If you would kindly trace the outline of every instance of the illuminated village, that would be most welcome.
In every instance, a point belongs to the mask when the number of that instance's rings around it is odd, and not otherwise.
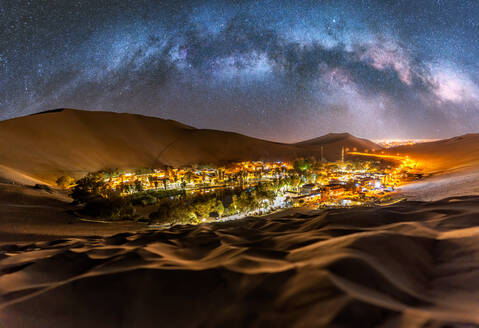
[[[348,161],[344,160],[344,150],[342,160],[334,162],[317,161],[313,159],[299,159],[292,162],[277,161],[273,162],[254,161],[233,163],[223,166],[200,166],[176,168],[168,167],[160,169],[142,169],[134,171],[111,170],[98,172],[77,181],[73,188],[72,198],[86,190],[93,191],[104,198],[119,197],[132,200],[132,205],[154,206],[156,211],[148,216],[162,223],[195,223],[216,220],[229,220],[250,216],[267,214],[273,211],[290,207],[307,206],[317,208],[348,207],[353,206],[373,206],[391,203],[391,194],[402,184],[420,177],[416,169],[416,162],[407,157],[379,154],[348,152]],[[90,187],[92,176],[100,187]],[[122,216],[121,211],[106,216]],[[126,212],[129,216],[136,211],[131,210]]]
[[[401,146],[411,146],[419,143],[432,142],[439,140],[437,139],[381,139],[379,140],[374,140],[377,144],[385,148],[389,148]]]

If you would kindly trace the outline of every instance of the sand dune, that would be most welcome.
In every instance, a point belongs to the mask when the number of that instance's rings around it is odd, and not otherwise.
[[[479,134],[467,134],[465,135],[433,142],[421,143],[409,146],[405,146],[395,147],[388,150],[393,153],[397,153],[406,154],[418,161],[419,168],[425,173],[431,175],[425,179],[405,186],[401,188],[401,193],[410,199],[414,200],[433,201],[447,197],[479,194]]]
[[[383,148],[375,143],[369,140],[355,137],[348,133],[330,133],[323,136],[316,138],[297,143],[295,144],[298,146],[309,150],[313,150],[317,152],[321,152],[321,147],[323,147],[323,157],[327,160],[333,161],[341,158],[342,148],[348,149],[352,151],[379,150]]]
[[[408,146],[401,146],[392,148],[388,151],[395,153],[397,152],[409,155],[418,161],[419,166],[429,173],[441,173],[445,171],[452,171],[478,167],[479,165],[479,134],[467,134],[462,136],[432,142],[420,143]]]
[[[334,160],[341,156],[341,148],[381,149],[374,143],[345,134],[331,134],[297,144],[275,143],[228,132],[196,129],[177,122],[134,115],[72,110],[59,110],[0,122],[0,291],[0,327],[273,327],[479,327],[479,242],[479,196],[455,197],[429,203],[410,201],[385,207],[316,211],[304,208],[287,210],[262,218],[249,218],[235,222],[173,227],[167,230],[148,230],[146,224],[127,222],[105,224],[80,221],[72,212],[74,208],[65,195],[57,191],[25,186],[52,181],[62,174],[78,175],[106,167],[136,168],[259,159],[288,159],[300,156],[319,156],[322,145],[325,159]],[[479,135],[466,135],[446,140],[390,149],[418,159],[421,169],[432,176],[400,190],[409,199],[436,200],[443,197],[479,193]]]
[[[18,171],[14,169],[7,167],[3,165],[0,165],[0,183],[14,183],[24,185],[29,185],[42,184],[43,182],[42,180],[36,179]]]
[[[24,173],[50,182],[63,174],[81,175],[89,171],[110,167],[144,167],[148,164],[153,165],[158,159],[159,152],[187,131],[193,129],[179,123],[160,119],[156,120],[139,115],[69,110],[62,110],[23,117],[0,122],[0,163]]]
[[[194,128],[174,121],[138,115],[67,109],[60,109],[0,122],[0,166],[19,172],[18,176],[10,174],[6,177],[0,168],[0,176],[17,182],[24,181],[26,176],[41,180],[46,183],[52,183],[61,175],[68,174],[77,177],[89,172],[107,168],[126,168],[159,167],[163,165],[178,166],[192,164],[220,164],[225,162],[249,160],[290,160],[298,157],[315,156],[319,159],[320,153],[319,142],[301,144],[285,144],[248,137],[237,133]],[[324,140],[325,148],[325,157],[330,160],[340,159],[342,145],[348,147],[357,143],[357,139],[349,135],[343,135],[332,142],[329,137]]]
[[[479,170],[475,168],[473,169],[467,169],[439,174],[402,186],[400,189],[401,196],[406,197],[411,200],[430,201],[434,201],[449,197],[458,196],[475,195],[479,195]]]
[[[360,208],[352,210],[332,210],[320,213],[291,210],[268,218],[248,219],[233,223],[175,227],[169,230],[118,234],[110,237],[66,238],[60,240],[2,246],[0,265],[0,323],[6,327],[155,327],[159,325],[170,327],[341,327],[345,326],[364,327],[464,327],[479,326],[477,298],[479,294],[478,198],[467,197],[431,203],[407,202],[384,208]]]
[[[72,212],[78,210],[78,206],[73,206],[70,199],[66,194],[53,190],[49,191],[28,186],[7,184],[0,183],[0,245],[9,242],[19,242],[61,238],[69,236],[78,236],[99,235],[104,236],[126,231],[135,231],[142,229],[144,225],[129,221],[106,224],[94,224],[82,221]]]

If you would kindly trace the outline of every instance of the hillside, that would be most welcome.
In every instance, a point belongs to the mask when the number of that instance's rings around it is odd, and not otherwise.
[[[8,180],[24,183],[28,177],[50,183],[60,176],[66,174],[78,177],[88,172],[108,168],[123,168],[160,167],[164,165],[179,166],[193,164],[220,164],[233,161],[254,160],[289,160],[299,157],[314,156],[319,159],[323,145],[323,157],[328,160],[338,160],[341,156],[341,148],[380,149],[378,145],[368,140],[357,138],[349,134],[329,134],[318,138],[295,144],[285,144],[258,139],[231,132],[195,128],[175,121],[133,114],[67,109],[58,109],[0,122],[0,164],[2,168],[0,175]],[[17,171],[18,179],[12,173]],[[7,178],[2,172],[8,172]]]
[[[351,150],[363,151],[367,149],[370,150],[379,150],[383,148],[375,143],[369,140],[356,137],[348,133],[330,133],[323,136],[294,144],[297,146],[310,151],[320,152],[323,146],[323,157],[328,160],[335,160],[341,158],[341,152],[342,146]]]
[[[262,140],[231,132],[194,128],[175,121],[133,114],[65,109],[58,109],[0,122],[0,164],[5,172],[16,172],[50,183],[61,175],[67,174],[78,177],[88,172],[108,168],[125,168],[158,167],[165,165],[178,166],[199,163],[208,163],[219,164],[231,161],[254,160],[286,160],[304,156],[320,157],[320,146],[324,144],[324,157],[329,160],[338,160],[341,155],[341,147],[379,148],[375,143],[346,134],[331,134],[298,144],[285,144]],[[15,180],[11,173],[10,180]]]
[[[64,174],[79,176],[91,171],[107,168],[124,168],[157,167],[164,165],[182,165],[194,163],[216,163],[224,161],[255,159],[269,159],[292,158],[300,155],[301,150],[293,146],[260,140],[235,133],[196,129],[174,121],[131,114],[63,109],[41,113],[0,122],[0,164],[3,172],[8,172],[10,180],[16,180],[11,172],[18,172],[19,177],[23,174],[49,182]],[[20,180],[26,181],[23,175]]]
[[[432,142],[420,143],[412,145],[394,147],[389,149],[390,152],[407,154],[419,161],[418,164],[425,170],[432,173],[446,171],[471,168],[475,167],[479,165],[479,134],[467,134],[464,135]]]
[[[432,175],[421,181],[405,186],[401,189],[401,193],[409,199],[428,201],[432,201],[453,196],[475,195],[479,194],[479,134],[467,134],[462,136],[436,141],[405,146],[401,146],[388,149],[391,153],[399,153],[408,155],[418,161],[418,166],[424,173]]]
[[[82,111],[65,109],[47,112],[0,122],[0,164],[14,169],[31,176],[45,180],[50,181],[63,174],[69,174],[78,175],[88,171],[96,170],[107,167],[141,167],[155,163],[161,150],[192,128],[173,121],[149,118],[138,115]]]

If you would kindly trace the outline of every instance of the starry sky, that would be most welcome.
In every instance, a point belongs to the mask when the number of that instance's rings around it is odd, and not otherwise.
[[[136,113],[172,119],[201,128],[228,130],[277,141],[292,142],[314,137],[330,132],[348,132],[366,138],[440,138],[479,131],[479,1],[416,0],[252,1],[208,1],[84,0],[0,0],[0,120],[62,107]]]

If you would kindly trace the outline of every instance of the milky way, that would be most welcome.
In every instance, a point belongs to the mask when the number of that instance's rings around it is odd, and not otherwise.
[[[438,138],[479,131],[479,2],[475,1],[283,1],[93,1],[33,1],[1,0],[0,5],[0,119],[7,119],[49,109],[64,107],[136,113],[174,119],[197,127],[230,130],[268,139],[290,142],[317,136],[329,132],[348,132],[368,138],[399,137],[419,137]]]

